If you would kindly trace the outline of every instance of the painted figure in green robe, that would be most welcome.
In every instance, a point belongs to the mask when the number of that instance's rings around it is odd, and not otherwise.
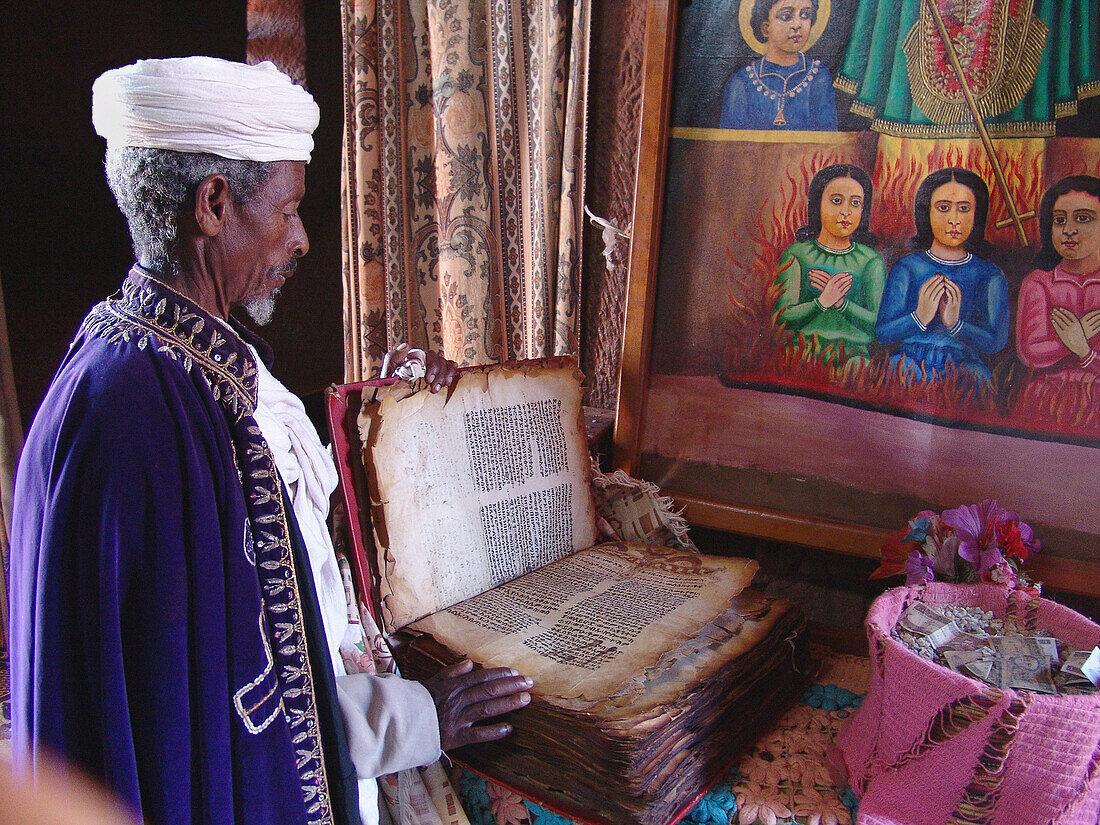
[[[1100,93],[1100,0],[933,0],[901,0],[887,4],[876,0],[859,0],[852,21],[852,33],[834,85],[854,97],[850,110],[871,120],[871,129],[896,136],[943,138],[976,136],[974,121],[935,18],[937,10],[964,72],[967,85],[991,134],[1020,137],[1054,135],[1055,119],[1077,114],[1078,100]]]
[[[869,345],[875,338],[874,332],[885,279],[885,268],[882,256],[872,245],[876,241],[869,228],[873,188],[867,172],[856,166],[837,164],[824,167],[811,180],[808,197],[808,223],[795,232],[796,241],[781,254],[776,281],[781,290],[774,309],[775,320],[795,335],[788,346],[803,346],[829,360],[838,360],[842,348],[845,359],[867,359]]]

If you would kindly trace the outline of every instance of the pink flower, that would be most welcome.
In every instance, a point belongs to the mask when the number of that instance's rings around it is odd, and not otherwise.
[[[1018,580],[1017,573],[1008,560],[1004,559],[989,570],[984,578],[989,581],[1001,584],[1011,588],[1016,586]]]

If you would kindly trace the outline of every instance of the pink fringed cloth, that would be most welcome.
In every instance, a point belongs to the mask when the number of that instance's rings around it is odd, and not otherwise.
[[[860,798],[858,821],[861,825],[975,823],[994,825],[1096,825],[1100,808],[1100,694],[1056,696],[997,689],[920,658],[889,635],[901,614],[915,599],[934,605],[959,604],[978,606],[1000,617],[1013,614],[1024,627],[1045,629],[1080,650],[1100,644],[1100,626],[1064,606],[991,585],[932,584],[891,589],[874,601],[866,619],[872,665],[871,683],[865,700],[838,735],[832,762],[840,772],[846,770],[851,787]]]

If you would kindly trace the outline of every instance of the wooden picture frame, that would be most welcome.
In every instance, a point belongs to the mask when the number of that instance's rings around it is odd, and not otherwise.
[[[680,487],[674,478],[648,472],[642,457],[642,442],[653,375],[651,371],[654,324],[671,125],[672,100],[679,3],[674,0],[649,0],[647,9],[641,121],[621,363],[614,435],[614,462],[617,467],[661,484],[663,491],[676,499],[691,524],[876,560],[889,530],[904,526],[904,517],[889,527],[860,517],[834,518],[783,506],[763,506],[757,501],[741,500],[736,496],[713,496]],[[1050,589],[1100,597],[1100,530],[1074,535],[1072,548],[1062,553],[1057,545],[1029,561],[1029,570]],[[1100,474],[1100,449],[1095,449],[1095,462],[1091,453],[1083,453]],[[1021,516],[1032,523],[1043,521],[1020,504]],[[857,512],[860,505],[851,503],[846,512]],[[956,506],[970,501],[959,499],[944,506]]]

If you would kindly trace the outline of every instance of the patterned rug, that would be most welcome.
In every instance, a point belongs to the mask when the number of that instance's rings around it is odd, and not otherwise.
[[[849,788],[834,788],[825,765],[825,753],[843,721],[861,701],[870,681],[870,659],[816,650],[825,663],[821,674],[773,728],[760,738],[729,773],[711,789],[682,822],[691,825],[850,825],[855,819],[857,800]],[[570,825],[570,821],[468,771],[461,770],[457,781],[472,825]]]
[[[833,787],[824,764],[825,750],[833,741],[841,723],[860,702],[870,680],[870,659],[817,650],[824,663],[822,673],[774,727],[758,740],[726,777],[715,785],[682,822],[688,825],[850,825],[854,822],[857,801],[850,789]],[[457,781],[472,825],[570,825],[570,821],[467,771],[461,770]],[[0,738],[5,746],[10,736],[10,703],[6,654],[0,654]]]

